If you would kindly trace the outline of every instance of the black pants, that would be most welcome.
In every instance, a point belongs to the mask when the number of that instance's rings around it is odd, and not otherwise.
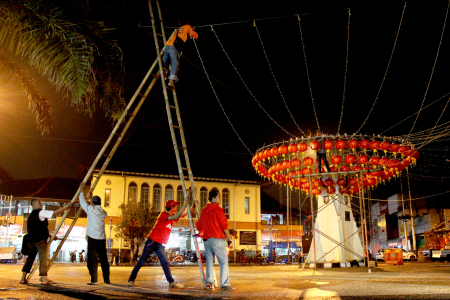
[[[87,266],[91,277],[91,282],[98,282],[98,261],[100,260],[103,276],[104,282],[109,282],[110,268],[109,264],[107,260],[106,244],[106,240],[99,240],[93,239],[88,236],[87,262]]]
[[[321,159],[323,159],[325,164],[328,171],[329,173],[330,171],[330,169],[326,154],[327,153],[321,153],[317,152],[318,169],[319,174],[320,173],[322,172],[321,167]]]

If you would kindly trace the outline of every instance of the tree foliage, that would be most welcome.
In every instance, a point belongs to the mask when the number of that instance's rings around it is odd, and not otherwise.
[[[40,94],[38,88],[33,85],[35,81],[30,72],[18,66],[23,64],[48,80],[55,89],[62,94],[65,99],[70,100],[75,110],[91,115],[97,107],[103,109],[106,115],[113,119],[119,116],[125,105],[122,97],[124,70],[122,63],[122,52],[116,41],[111,38],[110,31],[103,22],[95,21],[88,17],[89,8],[86,0],[71,1],[33,0],[18,0],[0,1],[0,21],[2,25],[0,29],[0,71],[12,71],[22,83],[29,99],[30,107],[35,114],[38,128],[43,134],[51,132],[51,108]],[[78,6],[74,9],[73,2],[79,2]]]
[[[138,254],[139,247],[146,239],[149,233],[156,221],[159,214],[159,212],[145,208],[136,202],[130,202],[127,204],[122,204],[119,208],[121,212],[121,220],[117,224],[114,230],[117,232],[115,236],[116,239],[121,238],[128,240],[130,245],[132,257],[130,258],[133,263]]]

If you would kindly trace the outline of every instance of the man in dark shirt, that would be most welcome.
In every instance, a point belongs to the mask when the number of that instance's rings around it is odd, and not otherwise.
[[[33,210],[27,220],[28,240],[29,254],[22,270],[23,274],[20,284],[27,284],[26,277],[30,272],[37,254],[39,251],[39,272],[41,284],[51,284],[55,283],[47,277],[48,265],[48,243],[47,241],[49,237],[48,223],[48,219],[50,219],[57,215],[57,214],[70,208],[69,204],[54,211],[43,210],[43,206],[39,198],[34,198],[31,203]]]

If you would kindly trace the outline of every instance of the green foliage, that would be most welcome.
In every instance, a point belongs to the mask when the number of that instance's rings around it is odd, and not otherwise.
[[[127,204],[122,204],[119,208],[121,212],[121,220],[117,224],[114,230],[117,232],[115,236],[116,239],[122,238],[128,240],[129,242],[132,254],[132,262],[134,262],[138,254],[139,247],[146,239],[157,219],[159,212],[145,208],[136,202],[130,202]]]
[[[65,10],[55,5],[49,0],[14,0],[0,2],[0,64],[3,70],[8,69],[18,71],[17,65],[18,61],[24,61],[26,65],[48,80],[56,90],[62,94],[65,99],[70,100],[74,108],[80,112],[92,115],[98,105],[108,117],[115,118],[125,108],[125,103],[122,97],[124,70],[122,63],[122,52],[116,41],[111,38],[110,31],[103,22],[99,22],[84,18],[86,14],[79,14],[75,17],[70,15],[79,11],[69,9]],[[40,99],[37,87],[31,87],[34,81],[28,73],[26,77],[16,71],[16,76],[22,81],[30,100],[30,106],[36,115],[38,127],[42,133],[48,133],[51,129],[51,109],[47,104],[43,105],[39,104]],[[15,57],[16,62],[4,58],[4,56]],[[88,10],[87,6],[80,5],[81,9]]]

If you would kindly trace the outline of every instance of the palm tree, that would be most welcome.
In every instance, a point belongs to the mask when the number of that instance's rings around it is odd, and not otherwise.
[[[56,90],[62,94],[64,99],[70,101],[72,105],[77,111],[92,115],[96,108],[101,108],[109,118],[114,119],[119,116],[125,105],[122,95],[123,87],[124,69],[122,63],[122,52],[116,41],[110,37],[110,31],[103,23],[92,20],[88,17],[89,8],[86,0],[74,1],[30,0],[0,0],[0,21],[2,25],[0,29],[0,71],[9,74],[9,78],[16,77],[24,88],[29,100],[29,106],[35,115],[38,130],[43,134],[50,134],[52,127],[51,108],[34,83],[33,71],[47,79]],[[73,12],[79,13],[76,17]]]

